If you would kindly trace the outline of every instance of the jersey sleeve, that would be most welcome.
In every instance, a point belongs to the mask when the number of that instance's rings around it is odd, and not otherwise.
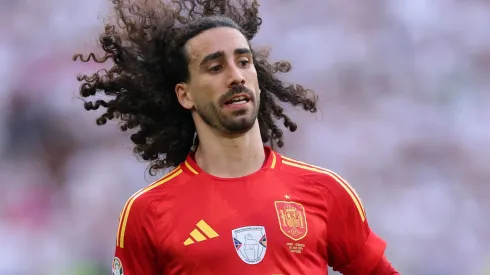
[[[377,274],[378,265],[384,258],[384,253],[387,243],[370,230],[363,205],[356,192],[346,181],[332,172],[331,181],[328,185],[327,199],[328,211],[328,225],[327,248],[329,265],[336,271],[338,271],[345,275],[358,275]]]
[[[115,254],[112,265],[112,273],[118,275],[157,275],[157,261],[154,246],[152,241],[151,222],[151,211],[149,211],[149,204],[141,198],[137,199],[133,197],[128,200],[122,211],[118,229]]]

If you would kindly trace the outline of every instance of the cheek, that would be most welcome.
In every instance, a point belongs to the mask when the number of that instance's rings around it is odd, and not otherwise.
[[[226,85],[223,85],[223,83],[222,79],[216,78],[210,78],[203,82],[202,89],[203,87],[203,92],[206,96],[207,98],[211,100],[219,98],[222,94],[226,92]]]
[[[254,67],[253,67],[246,71],[246,78],[251,84],[258,85],[258,78],[256,70]]]
[[[194,101],[198,104],[204,104],[215,101],[219,98],[220,94],[220,93],[216,91],[220,91],[219,86],[218,88],[218,83],[219,82],[206,79],[203,79],[200,83],[194,86],[193,89]]]

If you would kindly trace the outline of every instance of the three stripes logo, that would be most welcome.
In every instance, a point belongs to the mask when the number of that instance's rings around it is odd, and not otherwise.
[[[187,246],[195,243],[196,242],[200,242],[204,241],[208,239],[215,238],[219,236],[216,231],[209,226],[203,219],[196,224],[197,228],[196,228],[190,233],[190,237],[185,240],[184,245]]]

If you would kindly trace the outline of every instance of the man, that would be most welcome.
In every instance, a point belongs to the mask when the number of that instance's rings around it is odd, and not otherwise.
[[[252,49],[250,43],[261,23],[257,2],[233,4],[229,1],[188,1],[167,3],[127,3],[120,1],[115,6],[122,27],[108,26],[100,39],[107,56],[101,59],[92,58],[99,62],[112,58],[115,66],[104,75],[82,76],[81,96],[87,97],[101,92],[114,97],[111,101],[86,102],[85,108],[90,111],[101,106],[108,109],[96,122],[103,124],[109,119],[119,118],[123,123],[122,130],[137,129],[131,138],[135,145],[135,150],[144,159],[152,162],[152,171],[168,167],[175,167],[169,174],[131,196],[122,210],[117,235],[113,274],[135,275],[162,274],[261,274],[265,275],[280,274],[326,274],[328,265],[345,274],[398,274],[383,255],[387,244],[370,230],[361,201],[351,186],[339,176],[333,172],[282,156],[263,143],[282,146],[282,132],[273,121],[273,117],[284,120],[285,127],[294,132],[296,126],[283,112],[276,99],[316,112],[316,96],[299,86],[286,86],[273,75],[277,71],[289,71],[288,63],[269,64],[265,57]]]

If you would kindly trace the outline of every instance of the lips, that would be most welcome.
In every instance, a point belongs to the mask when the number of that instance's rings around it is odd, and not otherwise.
[[[246,94],[238,94],[234,96],[225,101],[225,105],[243,104],[244,104],[250,101],[252,99]]]

